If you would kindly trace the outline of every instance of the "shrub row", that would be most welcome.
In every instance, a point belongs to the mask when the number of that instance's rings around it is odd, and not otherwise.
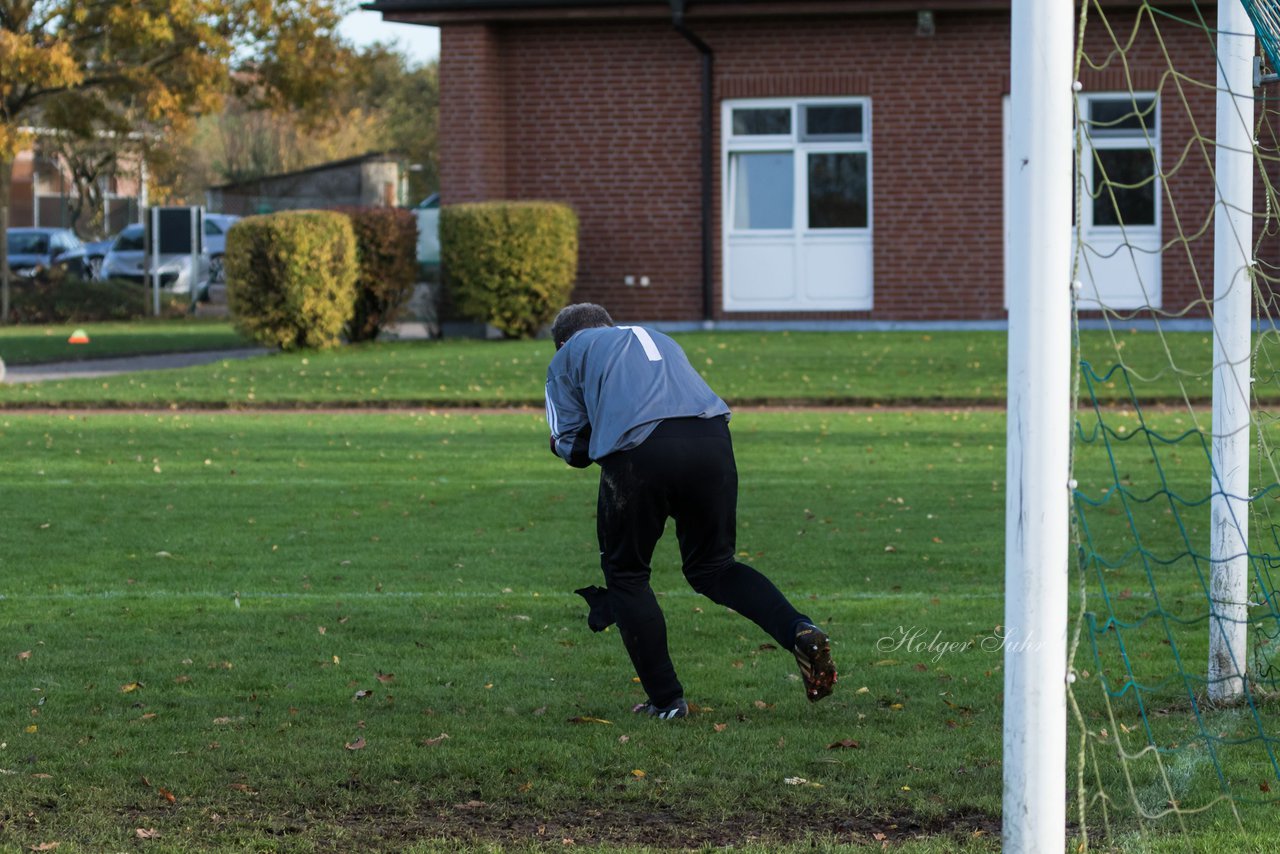
[[[367,208],[342,211],[290,211],[241,219],[228,232],[224,261],[229,309],[239,328],[255,340],[284,349],[331,347],[339,343],[344,333],[350,341],[372,340],[401,313],[413,291],[415,276],[416,223],[411,211]]]
[[[441,261],[447,287],[459,310],[466,316],[491,324],[508,337],[533,337],[568,302],[576,276],[578,248],[578,218],[570,207],[560,204],[544,202],[489,202],[448,206],[441,209],[440,222]]]
[[[55,268],[34,278],[10,277],[11,298],[8,322],[19,324],[48,324],[138,320],[152,316],[152,297],[150,288],[135,282],[114,279],[106,281],[84,280]],[[161,309],[164,316],[176,317],[187,313],[190,303],[186,298],[166,295],[162,299]]]
[[[397,318],[412,294],[415,278],[416,220],[410,211],[391,209],[348,209],[340,211],[289,211],[239,220],[228,233],[224,262],[229,307],[240,329],[255,340],[284,349],[329,347],[339,343],[344,333],[349,341],[373,340],[384,326]],[[576,275],[578,219],[569,206],[540,202],[495,202],[452,206],[441,210],[440,236],[445,282],[459,310],[466,316],[492,325],[509,337],[532,337],[568,302]]]

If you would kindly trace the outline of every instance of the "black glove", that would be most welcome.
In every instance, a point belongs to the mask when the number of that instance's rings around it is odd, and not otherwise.
[[[590,608],[588,616],[588,624],[593,632],[601,632],[616,621],[608,597],[608,589],[595,586],[589,586],[573,591],[585,599]]]

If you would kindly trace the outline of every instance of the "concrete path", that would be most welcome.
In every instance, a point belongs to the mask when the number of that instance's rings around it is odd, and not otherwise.
[[[163,370],[209,364],[230,359],[242,359],[265,354],[271,351],[265,348],[243,348],[241,349],[162,354],[28,365],[10,366],[0,372],[5,384],[15,384],[79,378],[92,378],[125,373]]]

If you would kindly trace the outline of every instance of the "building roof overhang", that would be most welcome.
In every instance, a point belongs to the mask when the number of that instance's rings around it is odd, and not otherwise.
[[[750,17],[792,18],[831,15],[903,13],[915,13],[924,8],[937,13],[956,11],[1004,11],[1009,9],[1010,0],[785,0],[689,0],[685,3],[666,0],[375,0],[361,4],[363,9],[382,13],[384,20],[437,26],[465,22],[517,22],[559,20],[671,20],[676,5],[683,7],[683,18],[689,21]]]

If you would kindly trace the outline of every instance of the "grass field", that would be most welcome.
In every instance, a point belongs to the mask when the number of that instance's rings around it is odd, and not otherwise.
[[[546,364],[554,351],[549,340],[511,341],[448,340],[380,343],[322,352],[282,353],[189,369],[0,387],[0,407],[77,406],[240,408],[334,406],[369,408],[415,406],[541,406]],[[949,404],[1003,405],[1008,357],[1002,332],[785,333],[726,332],[677,334],[691,361],[723,396],[735,404],[856,405]],[[1165,335],[1124,331],[1114,334],[1092,331],[1081,337],[1085,356],[1111,364],[1118,349],[1133,366],[1145,398],[1163,400],[1206,399],[1209,393],[1210,339],[1205,333],[1182,332]],[[1123,398],[1128,391],[1115,376],[1099,383],[1096,393],[1104,399]],[[195,325],[207,344],[231,334],[229,327]]]
[[[105,323],[57,326],[0,326],[0,357],[7,365],[24,365],[156,353],[214,350],[250,346],[227,322],[192,318],[138,323]],[[76,329],[84,329],[90,336],[90,344],[70,344],[68,339]]]
[[[1003,356],[988,370],[993,339],[962,336],[931,349],[922,337],[736,335],[680,336],[691,357],[729,398],[780,394],[757,355],[799,387],[811,364],[858,352],[850,368],[828,372],[814,399],[825,400],[838,383],[880,390],[886,409],[738,411],[733,426],[742,483],[738,540],[744,559],[767,574],[834,637],[842,681],[829,701],[805,703],[792,660],[750,624],[694,595],[681,578],[673,542],[663,542],[654,565],[676,660],[696,714],[674,725],[635,719],[627,710],[642,697],[615,633],[591,634],[575,587],[598,582],[594,471],[572,471],[547,454],[541,413],[406,412],[292,413],[0,413],[0,474],[8,501],[0,551],[0,850],[86,851],[596,850],[838,850],[850,844],[915,852],[992,851],[1000,846],[1004,419],[999,410],[902,406],[930,382],[943,398],[1003,380]],[[1075,696],[1091,740],[1086,797],[1105,791],[1112,836],[1101,842],[1102,802],[1089,801],[1089,838],[1097,850],[1272,851],[1266,746],[1237,709],[1193,714],[1173,698],[1140,713],[1128,695],[1107,703],[1087,637]],[[240,406],[249,376],[258,401],[343,399],[348,382],[396,374],[409,401],[433,370],[455,404],[508,402],[539,393],[547,343],[444,342],[282,356],[182,372],[188,379],[120,378],[141,403],[164,404],[182,383]],[[1131,565],[1086,577],[1094,611],[1139,625],[1123,636],[1142,676],[1169,678],[1169,654],[1156,612],[1195,616],[1195,574],[1146,586],[1150,577]],[[1108,456],[1083,447],[1076,468],[1084,492],[1115,488]],[[1166,457],[1175,489],[1197,489],[1204,467],[1187,448]],[[1143,493],[1155,484],[1136,444],[1119,454],[1122,482]],[[1106,504],[1089,517],[1098,536],[1123,543],[1129,520]],[[1166,756],[1114,761],[1117,744],[1137,753],[1147,717]],[[1155,510],[1139,519],[1152,547],[1176,547],[1169,521]],[[59,403],[93,405],[102,383],[61,384]],[[899,357],[935,366],[927,381],[893,383]],[[1172,635],[1189,662],[1202,659],[1203,632],[1193,625]],[[1131,805],[1158,812],[1166,798],[1198,813],[1141,823]],[[1124,674],[1110,634],[1095,636],[1108,681]],[[0,391],[7,406],[35,404],[35,386]],[[1078,838],[1074,760],[1080,737],[1072,726],[1071,836]],[[1162,348],[1144,339],[1126,346],[1146,366]],[[1133,434],[1134,413],[1117,409],[1111,426]],[[1218,796],[1222,771],[1240,818]],[[1199,338],[1184,338],[1178,352],[1190,361]],[[1185,413],[1158,414],[1172,433]],[[1205,521],[1191,510],[1184,526],[1199,531]]]
[[[4,844],[77,843],[87,850],[124,845],[138,827],[157,830],[174,846],[346,845],[361,839],[390,845],[437,833],[537,839],[540,825],[559,839],[694,845],[721,839],[902,838],[925,829],[942,831],[941,851],[972,838],[984,848],[999,804],[999,657],[978,653],[941,660],[879,652],[877,642],[915,624],[968,638],[988,635],[1001,615],[992,524],[1001,503],[999,419],[989,415],[919,415],[743,415],[735,429],[744,477],[740,540],[754,562],[835,635],[845,675],[836,698],[810,707],[793,675],[794,663],[752,626],[689,593],[668,543],[657,569],[677,658],[699,714],[677,727],[632,719],[627,710],[641,697],[615,635],[592,636],[573,588],[596,580],[593,477],[564,467],[544,451],[542,418],[528,415],[5,416],[0,466],[11,495],[22,495],[3,531],[4,711],[0,723]],[[903,483],[905,459],[930,467],[930,482]],[[949,445],[959,430],[974,444],[962,452]],[[858,747],[827,749],[848,738]]]

